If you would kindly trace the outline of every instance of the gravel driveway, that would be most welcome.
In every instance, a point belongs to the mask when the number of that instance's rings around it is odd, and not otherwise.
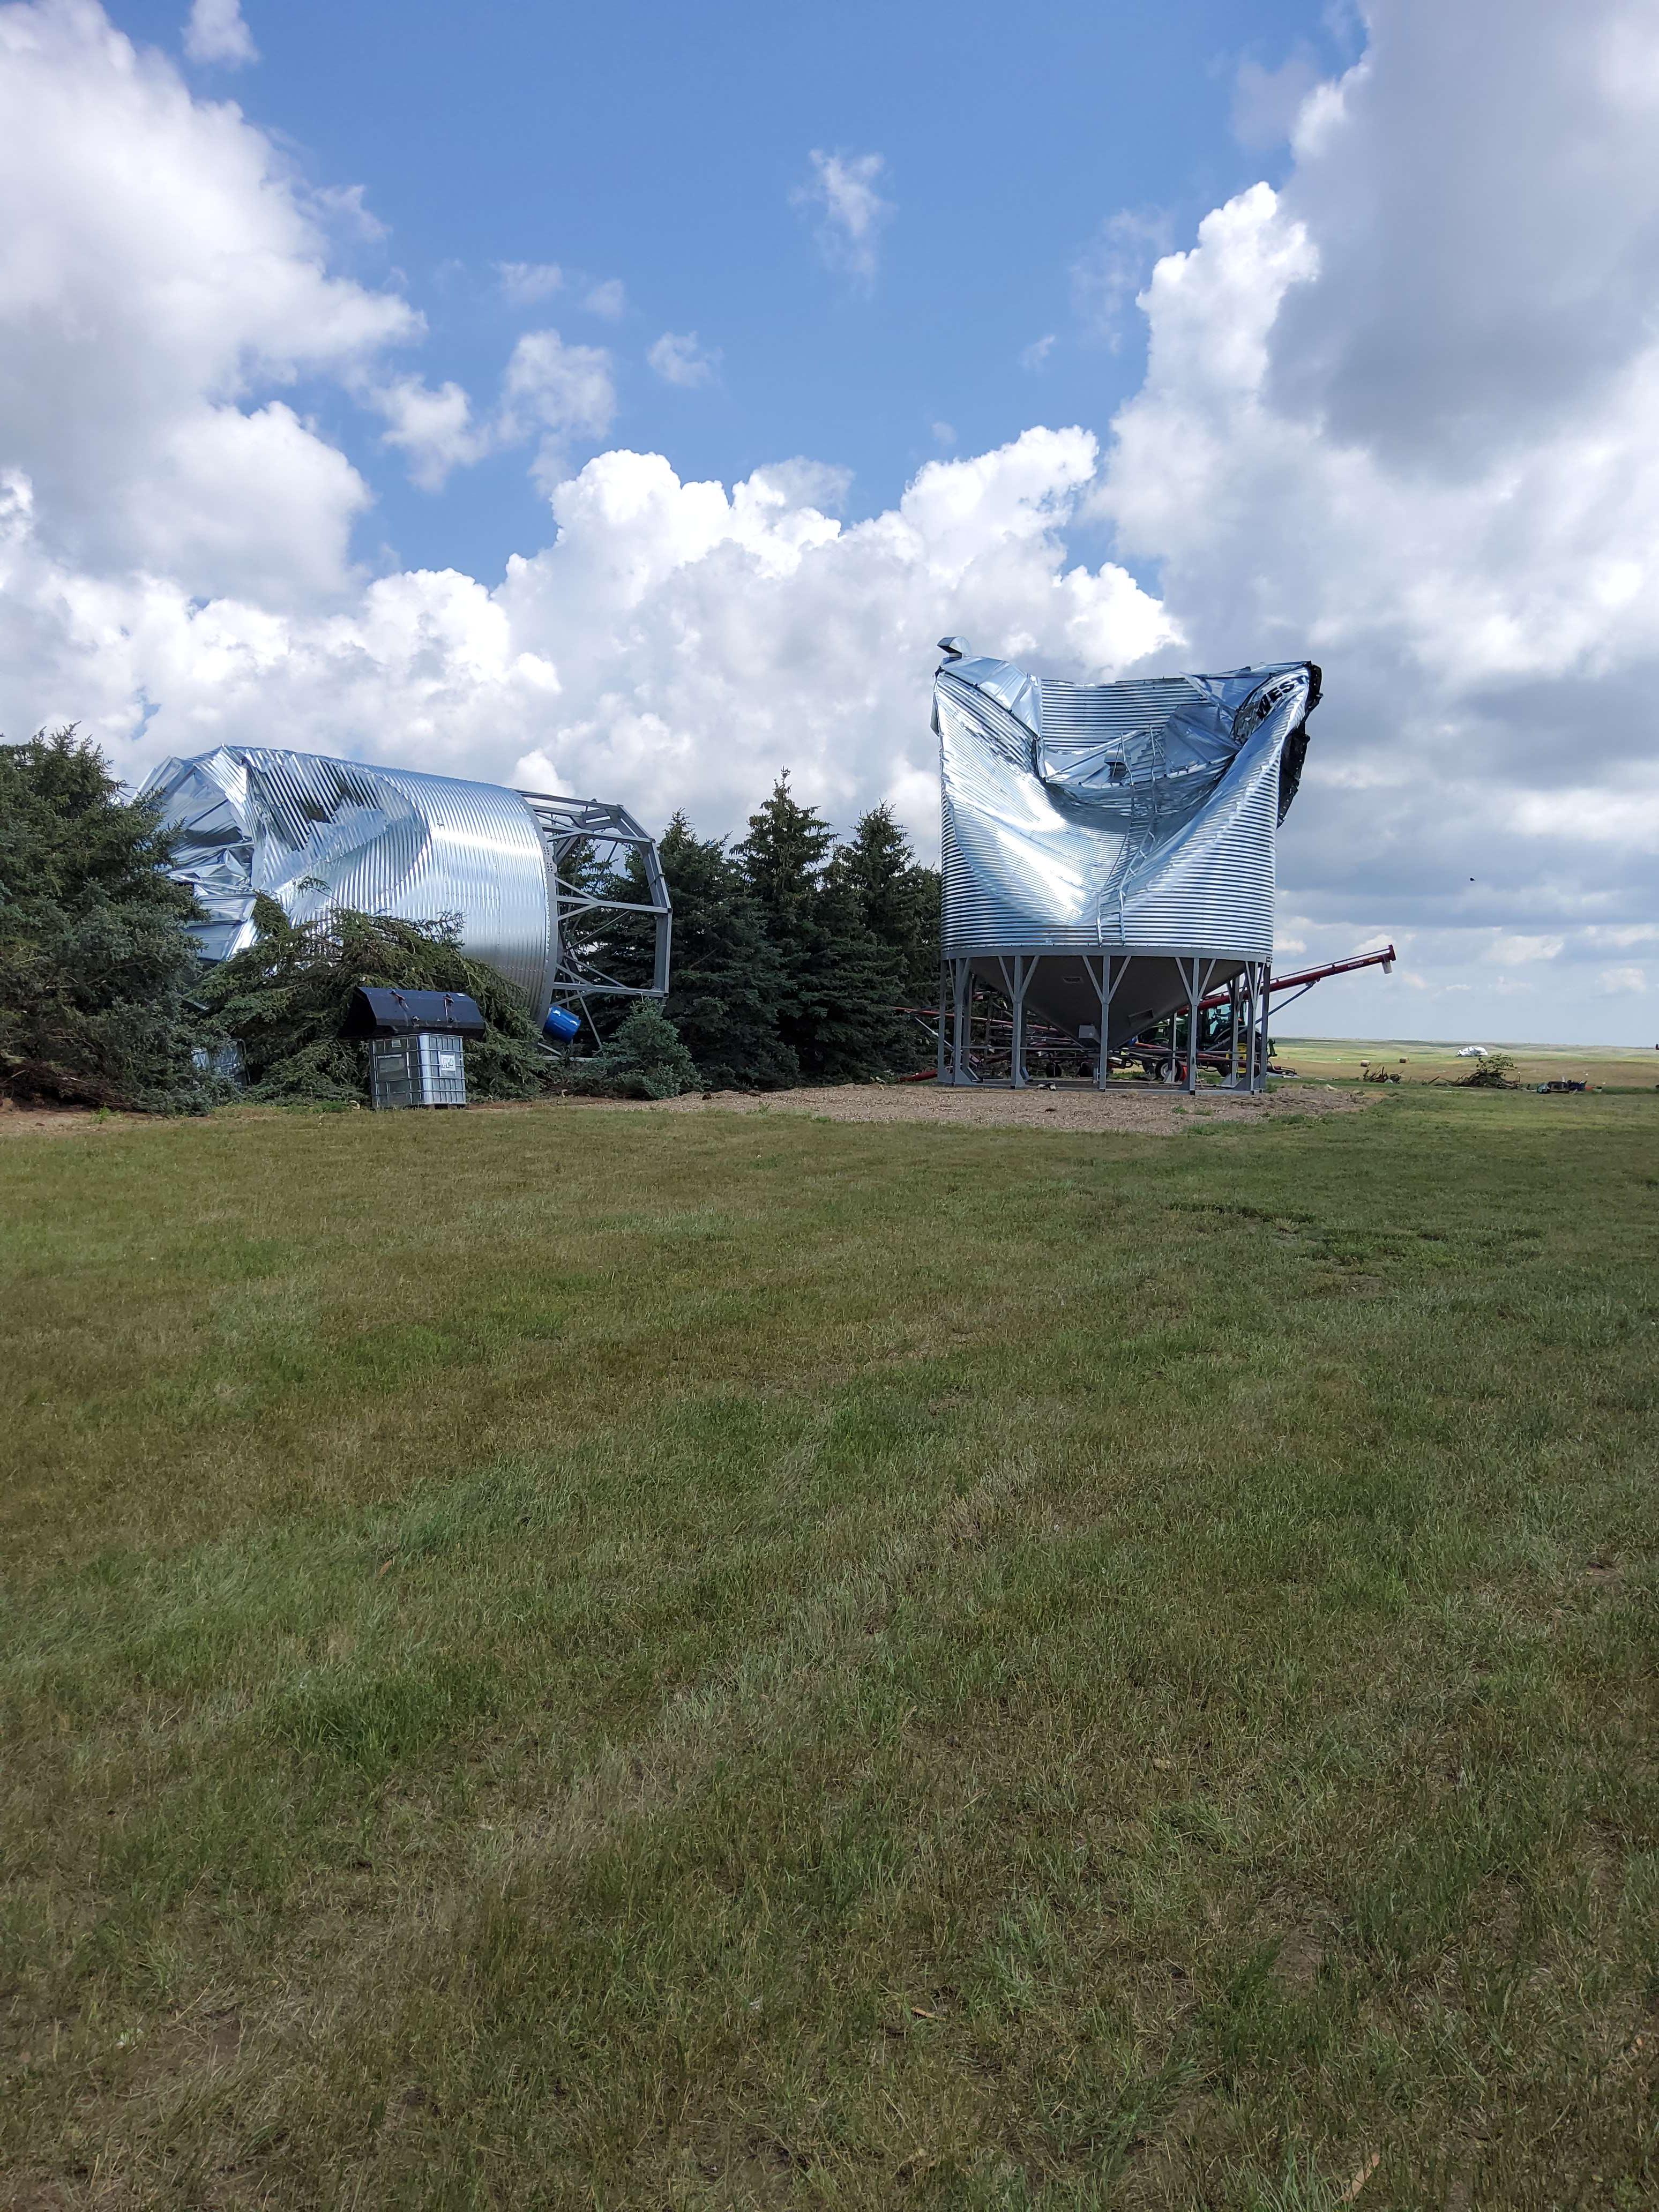
[[[1285,1115],[1358,1111],[1366,1102],[1352,1093],[1315,1084],[1279,1090],[1266,1100],[1208,1091],[1189,1099],[1184,1093],[1152,1086],[1095,1091],[1092,1087],[1012,1090],[945,1087],[931,1082],[793,1089],[761,1095],[726,1092],[655,1102],[630,1102],[630,1110],[669,1112],[787,1112],[841,1121],[871,1122],[910,1121],[1038,1128],[1052,1131],[1126,1131],[1168,1136],[1190,1126],[1194,1118],[1257,1122]]]

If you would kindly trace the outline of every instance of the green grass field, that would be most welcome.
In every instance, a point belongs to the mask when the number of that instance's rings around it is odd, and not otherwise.
[[[1352,1115],[1139,1139],[554,1107],[434,1116],[253,1113],[0,1139],[4,1352],[0,2201],[9,2207],[794,2207],[1638,2208],[1658,2191],[1659,1864],[1653,1697],[1659,1101],[1400,1089]]]
[[[1326,1081],[1360,1080],[1367,1065],[1397,1073],[1402,1083],[1455,1082],[1470,1073],[1470,1063],[1458,1060],[1458,1044],[1417,1040],[1375,1040],[1281,1037],[1274,1029],[1274,1056],[1302,1076]],[[1514,1060],[1514,1080],[1526,1085],[1566,1078],[1609,1090],[1659,1090],[1659,1051],[1650,1048],[1572,1047],[1504,1042],[1484,1035],[1474,1040]]]

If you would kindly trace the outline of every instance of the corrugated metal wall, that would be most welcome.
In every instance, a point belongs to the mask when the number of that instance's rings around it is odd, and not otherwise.
[[[275,749],[225,746],[198,757],[163,763],[144,786],[176,831],[175,872],[191,883],[211,919],[203,943],[210,957],[223,957],[252,941],[253,896],[269,894],[298,922],[343,906],[417,921],[458,915],[465,950],[519,986],[537,1012],[545,1011],[557,962],[556,916],[540,830],[526,799],[502,787]]]
[[[944,944],[947,956],[1044,950],[1195,952],[1243,961],[1271,958],[1280,755],[1308,713],[1313,674],[1306,665],[1085,687],[1031,678],[1009,663],[964,659],[940,669],[935,684],[935,725],[941,744],[945,896]]]

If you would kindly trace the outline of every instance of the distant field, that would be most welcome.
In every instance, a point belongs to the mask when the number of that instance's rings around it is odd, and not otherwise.
[[[1300,1073],[1325,1080],[1360,1079],[1366,1060],[1397,1073],[1403,1083],[1460,1077],[1469,1073],[1469,1063],[1457,1059],[1458,1044],[1408,1040],[1360,1040],[1304,1038],[1281,1035],[1275,1027],[1273,1039],[1276,1057]],[[1481,1043],[1515,1059],[1515,1080],[1536,1083],[1565,1077],[1612,1088],[1659,1089],[1659,1050],[1627,1048],[1584,1048],[1505,1042],[1481,1033],[1463,1042]]]
[[[1659,1263],[1659,1099],[1401,1090],[1353,1112],[1141,1137],[545,1107],[447,1116],[258,1113],[0,1134],[0,2203],[41,2212],[154,2207],[990,2208],[1533,2212],[1655,2203],[1659,1904],[1654,1496]]]

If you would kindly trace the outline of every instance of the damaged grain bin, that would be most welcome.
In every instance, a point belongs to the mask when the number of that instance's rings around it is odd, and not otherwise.
[[[204,957],[220,961],[253,942],[255,896],[274,898],[295,924],[345,908],[420,922],[454,916],[462,949],[519,988],[541,1026],[552,1009],[613,995],[660,998],[667,992],[672,909],[653,840],[622,806],[285,750],[232,744],[159,765],[143,787],[173,836],[173,873],[192,889],[209,918],[198,932]],[[617,908],[640,916],[649,964],[632,977],[609,972],[593,923]],[[615,879],[630,860],[637,860],[644,899],[613,896]]]
[[[974,1082],[966,1048],[969,998],[977,983],[1005,997],[1012,1011],[1012,1083],[1024,1084],[1024,1026],[1029,1011],[1095,1049],[1099,1082],[1106,1082],[1111,1049],[1170,1016],[1185,1016],[1195,1037],[1206,995],[1229,993],[1234,1042],[1228,1081],[1251,1091],[1265,1086],[1266,1003],[1273,946],[1276,831],[1296,793],[1322,677],[1310,661],[1087,686],[1031,675],[1008,661],[968,657],[961,641],[946,638],[935,680],[933,726],[939,738],[943,799],[944,984],[939,1073],[943,1082]],[[1186,1054],[1188,1087],[1197,1087],[1197,1053]]]

